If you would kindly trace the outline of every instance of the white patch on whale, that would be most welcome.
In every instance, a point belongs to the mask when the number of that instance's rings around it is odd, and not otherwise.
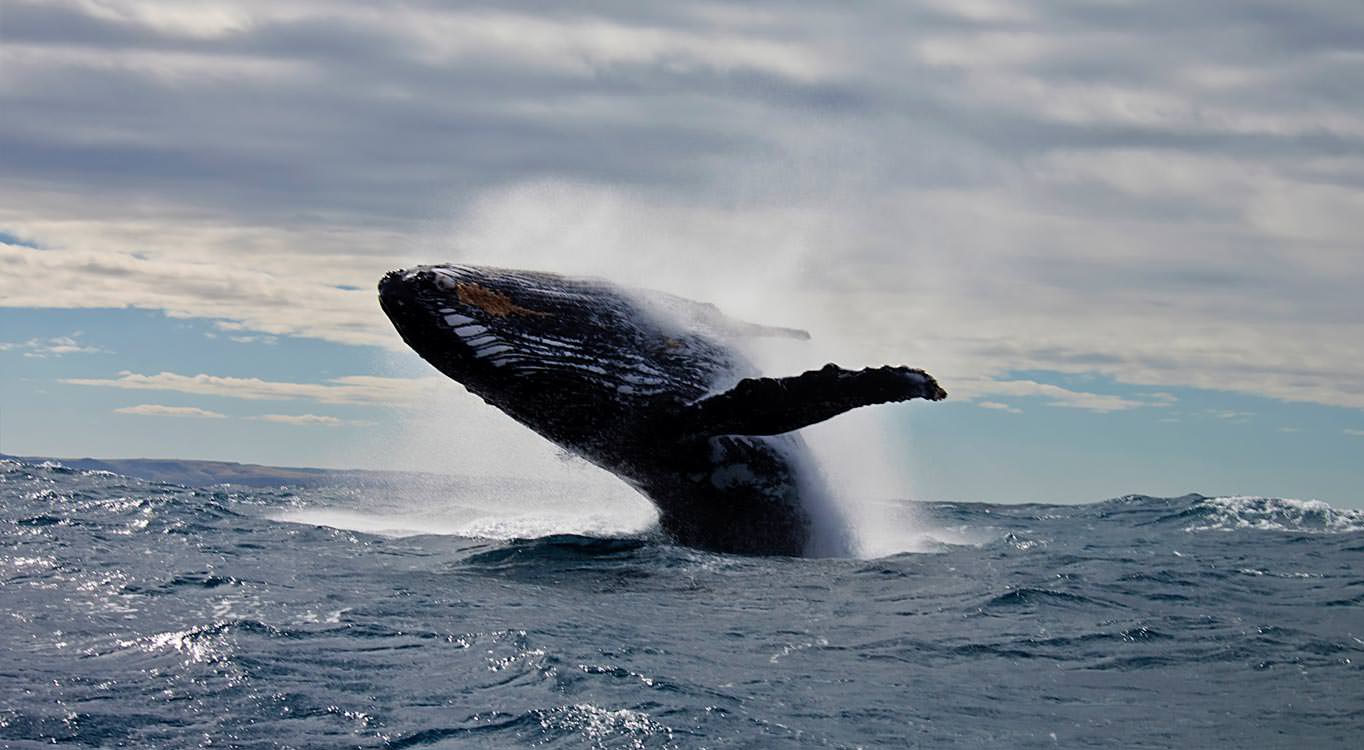
[[[579,345],[566,340],[554,338],[549,338],[527,334],[523,334],[522,337],[525,341],[536,342],[551,348],[582,349]]]
[[[500,353],[512,351],[512,347],[504,344],[500,344],[479,349],[473,353],[476,358],[485,358]]]

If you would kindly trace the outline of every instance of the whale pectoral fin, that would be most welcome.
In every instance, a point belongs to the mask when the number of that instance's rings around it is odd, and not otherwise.
[[[921,398],[937,401],[946,398],[947,394],[930,375],[919,369],[887,366],[851,371],[829,364],[822,368],[786,378],[751,378],[742,380],[731,390],[701,400],[689,406],[682,414],[684,431],[694,434],[775,435],[815,424],[849,410],[863,406]]]

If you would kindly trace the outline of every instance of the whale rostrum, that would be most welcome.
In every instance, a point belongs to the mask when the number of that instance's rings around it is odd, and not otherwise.
[[[942,400],[947,394],[930,375],[919,369],[889,366],[851,371],[834,365],[788,377],[761,377],[738,352],[735,342],[750,336],[809,337],[804,331],[745,323],[728,318],[716,306],[658,292],[625,288],[601,279],[463,265],[434,265],[390,272],[379,283],[380,304],[405,342],[429,363],[479,397],[547,439],[622,478],[657,506],[661,529],[680,544],[718,551],[751,554],[819,555],[844,553],[846,541],[819,530],[836,522],[827,490],[796,430],[861,406],[915,399]]]

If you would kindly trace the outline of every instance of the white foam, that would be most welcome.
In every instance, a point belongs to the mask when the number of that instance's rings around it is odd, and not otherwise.
[[[1202,499],[1199,503],[1210,510],[1202,522],[1186,528],[1187,531],[1224,531],[1244,529],[1314,533],[1343,533],[1364,530],[1364,510],[1334,508],[1323,501],[1251,496],[1229,496]]]
[[[498,539],[533,538],[559,534],[577,534],[587,536],[618,536],[642,533],[652,525],[654,518],[646,508],[637,508],[635,513],[590,514],[561,511],[524,512],[502,515],[468,509],[449,510],[431,509],[377,513],[330,507],[292,509],[269,515],[270,520],[330,528],[393,538],[429,535]]]
[[[389,537],[406,537],[426,534],[447,535],[467,535],[462,533],[467,525],[467,521],[442,518],[437,514],[415,512],[397,513],[374,513],[327,507],[292,509],[268,515],[270,520],[331,528]]]

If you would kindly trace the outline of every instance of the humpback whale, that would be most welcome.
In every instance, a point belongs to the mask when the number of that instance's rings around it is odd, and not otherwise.
[[[931,376],[919,369],[889,366],[851,371],[834,365],[788,377],[763,377],[736,351],[735,341],[751,336],[809,337],[804,331],[751,324],[728,318],[715,306],[659,292],[629,289],[601,279],[464,265],[434,265],[391,271],[379,283],[379,303],[404,341],[426,361],[485,401],[549,440],[620,477],[656,505],[662,530],[681,545],[741,554],[828,555],[849,552],[815,534],[822,515],[829,512],[827,489],[807,458],[808,449],[796,430],[861,406],[920,398],[939,401],[948,395]]]

